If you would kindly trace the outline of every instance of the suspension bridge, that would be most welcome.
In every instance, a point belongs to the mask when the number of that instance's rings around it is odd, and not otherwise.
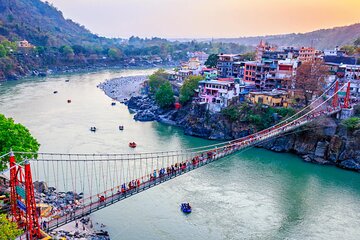
[[[299,111],[292,116],[266,129],[241,138],[226,142],[195,148],[156,152],[129,154],[70,154],[15,152],[10,152],[0,157],[9,161],[9,168],[2,172],[9,179],[10,185],[11,218],[26,230],[28,239],[40,239],[44,232],[48,232],[139,193],[234,153],[260,144],[266,141],[293,131],[307,124],[320,118],[337,114],[344,109],[350,108],[350,82],[339,87],[339,82],[335,81],[325,92],[308,106]],[[46,214],[40,214],[37,208],[43,202],[52,207]],[[339,100],[338,93],[347,87],[346,95],[342,104]],[[45,185],[49,186],[45,191]]]

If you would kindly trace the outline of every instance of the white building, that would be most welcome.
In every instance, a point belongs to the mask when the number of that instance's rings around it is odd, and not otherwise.
[[[198,96],[200,104],[207,104],[208,109],[213,112],[220,112],[224,108],[228,106],[233,102],[239,101],[240,92],[244,91],[245,85],[240,83],[235,82],[234,79],[226,78],[227,79],[208,80],[204,80],[199,82]]]

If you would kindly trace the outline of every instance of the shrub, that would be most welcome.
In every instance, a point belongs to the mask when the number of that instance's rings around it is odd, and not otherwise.
[[[353,117],[346,119],[341,122],[341,124],[347,128],[348,130],[353,131],[360,128],[360,118],[358,117]]]
[[[226,108],[225,107],[222,111],[222,114],[229,119],[229,120],[234,121],[238,120],[241,114],[238,108],[236,107],[238,106],[230,106]]]

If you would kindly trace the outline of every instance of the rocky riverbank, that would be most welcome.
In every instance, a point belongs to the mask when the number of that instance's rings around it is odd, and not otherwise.
[[[74,211],[81,209],[81,205],[79,201],[83,199],[83,193],[78,193],[70,191],[68,192],[62,192],[53,187],[48,187],[47,183],[36,181],[34,184],[36,202],[43,204],[42,208],[48,209],[42,213],[41,224],[45,230],[48,221],[67,215],[71,216]],[[67,239],[82,239],[105,240],[110,239],[105,227],[103,224],[92,221],[90,217],[83,217],[83,218],[67,224],[49,233],[51,236],[59,238],[64,237]]]
[[[271,140],[261,145],[261,147],[278,152],[290,152],[301,156],[304,160],[304,161],[327,165],[332,165],[349,170],[360,171],[360,130],[350,131],[340,124],[340,121],[332,118],[325,118],[321,120],[307,125],[291,134]]]
[[[129,99],[126,103],[130,110],[135,113],[134,119],[140,121],[156,121],[180,127],[184,129],[184,133],[188,135],[215,140],[229,140],[245,136],[252,132],[254,130],[247,124],[239,121],[234,123],[230,121],[220,113],[209,113],[206,109],[205,105],[199,105],[189,104],[178,110],[172,109],[168,110],[164,110],[158,107],[153,99],[147,96],[137,96]]]
[[[277,152],[289,152],[294,153],[302,157],[305,161],[319,164],[332,165],[349,170],[360,171],[360,130],[351,132],[341,125],[339,120],[328,117],[310,124],[297,130],[293,133],[269,141],[259,146]],[[203,105],[188,105],[179,110],[163,110],[157,107],[153,99],[146,96],[138,96],[132,98],[126,103],[131,111],[135,112],[134,119],[141,121],[156,121],[177,126],[183,128],[185,134],[208,139],[219,140],[229,140],[239,138],[247,135],[255,131],[248,123],[240,121],[231,121],[219,113],[210,114]]]

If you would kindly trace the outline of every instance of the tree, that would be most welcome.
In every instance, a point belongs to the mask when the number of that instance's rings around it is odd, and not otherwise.
[[[249,52],[245,53],[241,55],[243,59],[243,60],[248,61],[253,61],[255,58],[256,53],[254,52]]]
[[[60,47],[60,52],[66,57],[72,57],[74,56],[74,52],[73,48],[67,45],[63,45],[65,46]]]
[[[13,119],[4,117],[6,116],[0,114],[0,155],[6,154],[11,148],[13,151],[28,152],[37,152],[40,145],[37,141],[31,134],[27,128],[20,124],[15,124]],[[3,170],[6,166],[7,162],[0,161],[0,170]],[[21,160],[21,158],[17,156],[16,160]]]
[[[352,55],[354,54],[356,49],[355,46],[349,45],[344,45],[346,46],[342,46],[341,49],[343,52],[344,50],[347,55]]]
[[[121,53],[119,49],[115,48],[111,48],[109,49],[107,54],[109,58],[116,60],[120,59],[121,55]]]
[[[15,239],[22,234],[22,230],[21,230],[17,228],[17,224],[14,222],[12,222],[7,219],[5,214],[0,214],[0,239]]]
[[[191,100],[195,93],[195,91],[194,90],[198,88],[199,81],[203,80],[203,77],[201,76],[190,76],[190,77],[186,79],[180,89],[180,101],[183,105],[184,104]]]
[[[218,59],[219,58],[217,54],[210,54],[208,58],[205,63],[206,66],[209,67],[216,67]]]
[[[321,92],[324,86],[325,82],[325,78],[328,74],[328,69],[324,63],[320,61],[312,61],[310,62],[305,62],[300,65],[297,70],[295,78],[295,88],[303,93],[304,98],[306,106],[308,105],[310,100],[314,94],[317,94]]]
[[[174,93],[171,86],[170,82],[167,81],[167,82],[160,86],[155,96],[156,103],[162,108],[167,108],[171,106],[175,103]]]
[[[165,71],[164,69],[159,69],[151,75],[149,77],[149,84],[150,92],[151,94],[155,94],[159,88],[161,86],[167,82],[168,82],[168,76],[169,76]]]
[[[7,54],[7,52],[5,48],[1,43],[0,45],[0,58],[2,58],[6,56]]]

